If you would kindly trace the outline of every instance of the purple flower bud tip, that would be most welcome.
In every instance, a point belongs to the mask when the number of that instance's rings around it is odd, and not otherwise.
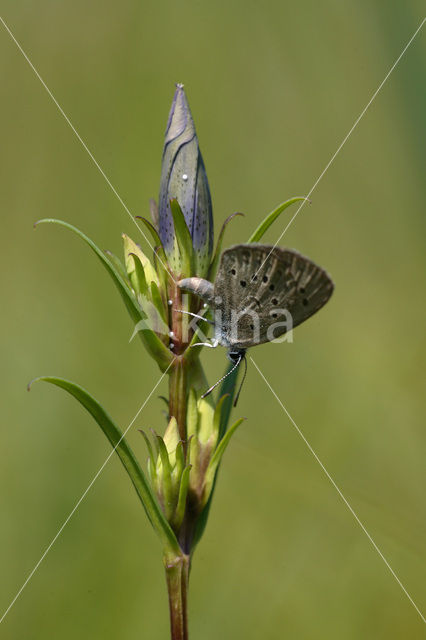
[[[159,202],[159,234],[167,255],[173,260],[173,252],[175,248],[173,220],[170,209],[170,200],[176,198],[182,210],[192,238],[195,252],[197,274],[206,273],[211,257],[213,241],[213,225],[211,197],[206,173],[200,150],[193,120],[183,85],[178,82],[173,100],[167,124],[163,155]]]

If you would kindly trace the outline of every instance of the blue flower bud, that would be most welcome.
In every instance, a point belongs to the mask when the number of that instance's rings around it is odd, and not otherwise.
[[[206,274],[211,260],[213,244],[213,223],[211,197],[206,173],[198,142],[194,124],[187,99],[182,85],[178,83],[170,112],[165,137],[165,142],[162,161],[162,170],[159,200],[159,234],[167,256],[172,263],[176,260],[176,246],[173,220],[170,208],[170,200],[175,198],[180,205],[191,236],[194,249],[194,258],[195,274],[201,276]]]

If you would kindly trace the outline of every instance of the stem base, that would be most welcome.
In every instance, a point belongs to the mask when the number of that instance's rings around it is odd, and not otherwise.
[[[164,561],[169,602],[171,633],[171,640],[188,640],[188,630],[187,607],[188,587],[190,560],[189,556],[184,554],[172,557],[165,557]]]

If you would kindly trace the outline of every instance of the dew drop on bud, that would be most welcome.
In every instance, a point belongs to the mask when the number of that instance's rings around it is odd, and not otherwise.
[[[182,179],[186,182],[188,180],[188,176],[187,174],[183,174],[182,177]]]

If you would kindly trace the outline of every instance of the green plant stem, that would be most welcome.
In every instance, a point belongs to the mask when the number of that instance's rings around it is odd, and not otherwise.
[[[188,640],[188,629],[187,608],[189,569],[190,561],[188,555],[182,554],[177,556],[167,557],[164,560],[167,586],[168,590],[170,617],[171,640]]]
[[[169,373],[169,415],[175,418],[178,426],[179,434],[183,444],[185,463],[189,465],[188,452],[187,405],[190,387],[203,391],[207,386],[206,378],[197,353],[183,347],[187,346],[182,330],[182,324],[187,322],[187,317],[175,311],[183,306],[180,291],[175,290],[169,295],[173,302],[171,312],[171,325],[173,332],[174,351],[175,357]],[[168,591],[172,640],[187,640],[188,636],[187,605],[190,552],[199,511],[188,496],[183,520],[179,528],[176,532],[181,551],[177,554],[168,554],[165,558],[166,579]]]
[[[169,411],[170,417],[175,417],[178,426],[179,434],[184,446],[184,450],[186,453],[187,437],[186,421],[187,407],[187,364],[183,356],[177,356],[170,371],[169,380]]]

